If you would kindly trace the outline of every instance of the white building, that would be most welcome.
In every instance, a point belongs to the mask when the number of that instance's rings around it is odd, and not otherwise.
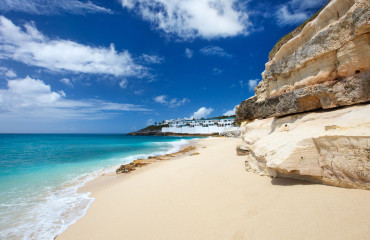
[[[169,122],[169,127],[163,127],[161,132],[167,132],[185,134],[207,134],[220,133],[230,131],[235,131],[240,129],[234,126],[235,118],[230,117],[223,119],[217,119],[183,120],[176,119]]]

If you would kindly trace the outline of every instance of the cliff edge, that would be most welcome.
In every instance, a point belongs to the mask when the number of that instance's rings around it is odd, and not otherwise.
[[[246,164],[247,170],[274,177],[290,177],[339,186],[370,189],[370,25],[370,9],[368,0],[332,0],[314,19],[306,24],[298,35],[286,42],[271,58],[262,74],[263,79],[255,89],[256,95],[244,101],[236,108],[237,121],[243,122],[241,127],[244,144],[237,151],[246,155]]]

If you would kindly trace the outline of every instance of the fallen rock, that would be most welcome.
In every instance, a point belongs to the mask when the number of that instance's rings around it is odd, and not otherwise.
[[[249,154],[249,148],[245,145],[240,145],[236,147],[236,151],[238,156],[245,156]]]
[[[145,159],[138,159],[128,164],[121,165],[116,171],[117,174],[124,173],[128,173],[135,170],[136,168],[140,167],[140,168],[154,162],[161,161],[169,160],[169,158],[173,158],[180,155],[187,153],[187,152],[195,150],[197,148],[194,146],[189,146],[175,153],[162,155],[163,156],[149,156],[147,160]],[[198,154],[193,154],[196,155]]]
[[[237,138],[241,136],[241,134],[240,130],[234,130],[230,131],[225,131],[218,134],[221,136],[223,136],[231,138]]]
[[[119,173],[127,173],[135,170],[136,168],[134,164],[124,164],[126,165],[121,165],[116,171],[117,175]]]

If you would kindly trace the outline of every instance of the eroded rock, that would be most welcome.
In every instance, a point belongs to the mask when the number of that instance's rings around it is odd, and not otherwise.
[[[330,81],[326,81],[322,83],[297,89],[292,91],[268,98],[262,101],[258,101],[258,97],[255,96],[244,101],[239,105],[236,112],[237,120],[241,121],[273,117],[277,117],[319,109],[328,109],[362,103],[370,101],[370,70],[355,75]]]
[[[279,118],[271,118],[260,120],[255,120],[243,126],[249,134],[244,135],[244,141],[248,143],[249,154],[246,155],[246,170],[273,177],[290,177],[344,187],[350,187],[370,189],[370,104],[349,107],[342,109],[327,111],[305,113]],[[261,130],[256,126],[261,126],[269,131]],[[282,131],[285,125],[290,126]]]
[[[370,85],[370,9],[368,0],[332,0],[320,13],[315,19],[307,24],[298,35],[283,45],[280,49],[266,65],[266,69],[262,74],[263,78],[256,88],[256,95],[242,102],[236,110],[237,120],[242,121],[278,116],[283,116],[318,109],[326,109],[356,104],[370,101],[369,91]]]
[[[247,170],[272,177],[290,177],[338,186],[370,189],[370,103],[370,6],[368,0],[332,0],[318,15],[314,20],[308,23],[287,42],[271,54],[271,58],[262,74],[263,78],[255,89],[256,95],[242,102],[236,109],[236,119],[241,122],[241,135],[248,153],[239,147],[237,150],[238,154],[245,154],[245,165]]]
[[[126,164],[120,166],[116,171],[117,174],[124,173],[128,173],[133,171],[137,169],[135,168],[140,168],[149,164],[154,163],[152,162],[163,161],[168,160],[195,150],[197,148],[194,146],[189,146],[175,153],[162,155],[160,156],[149,156],[148,159],[138,159],[133,161],[133,162]],[[193,153],[193,155],[197,155],[200,153]]]

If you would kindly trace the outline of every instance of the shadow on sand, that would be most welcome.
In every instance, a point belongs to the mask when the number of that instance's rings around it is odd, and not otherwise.
[[[273,178],[271,181],[272,184],[274,185],[287,186],[304,185],[312,185],[317,183],[308,182],[303,180],[299,180],[290,178]]]

